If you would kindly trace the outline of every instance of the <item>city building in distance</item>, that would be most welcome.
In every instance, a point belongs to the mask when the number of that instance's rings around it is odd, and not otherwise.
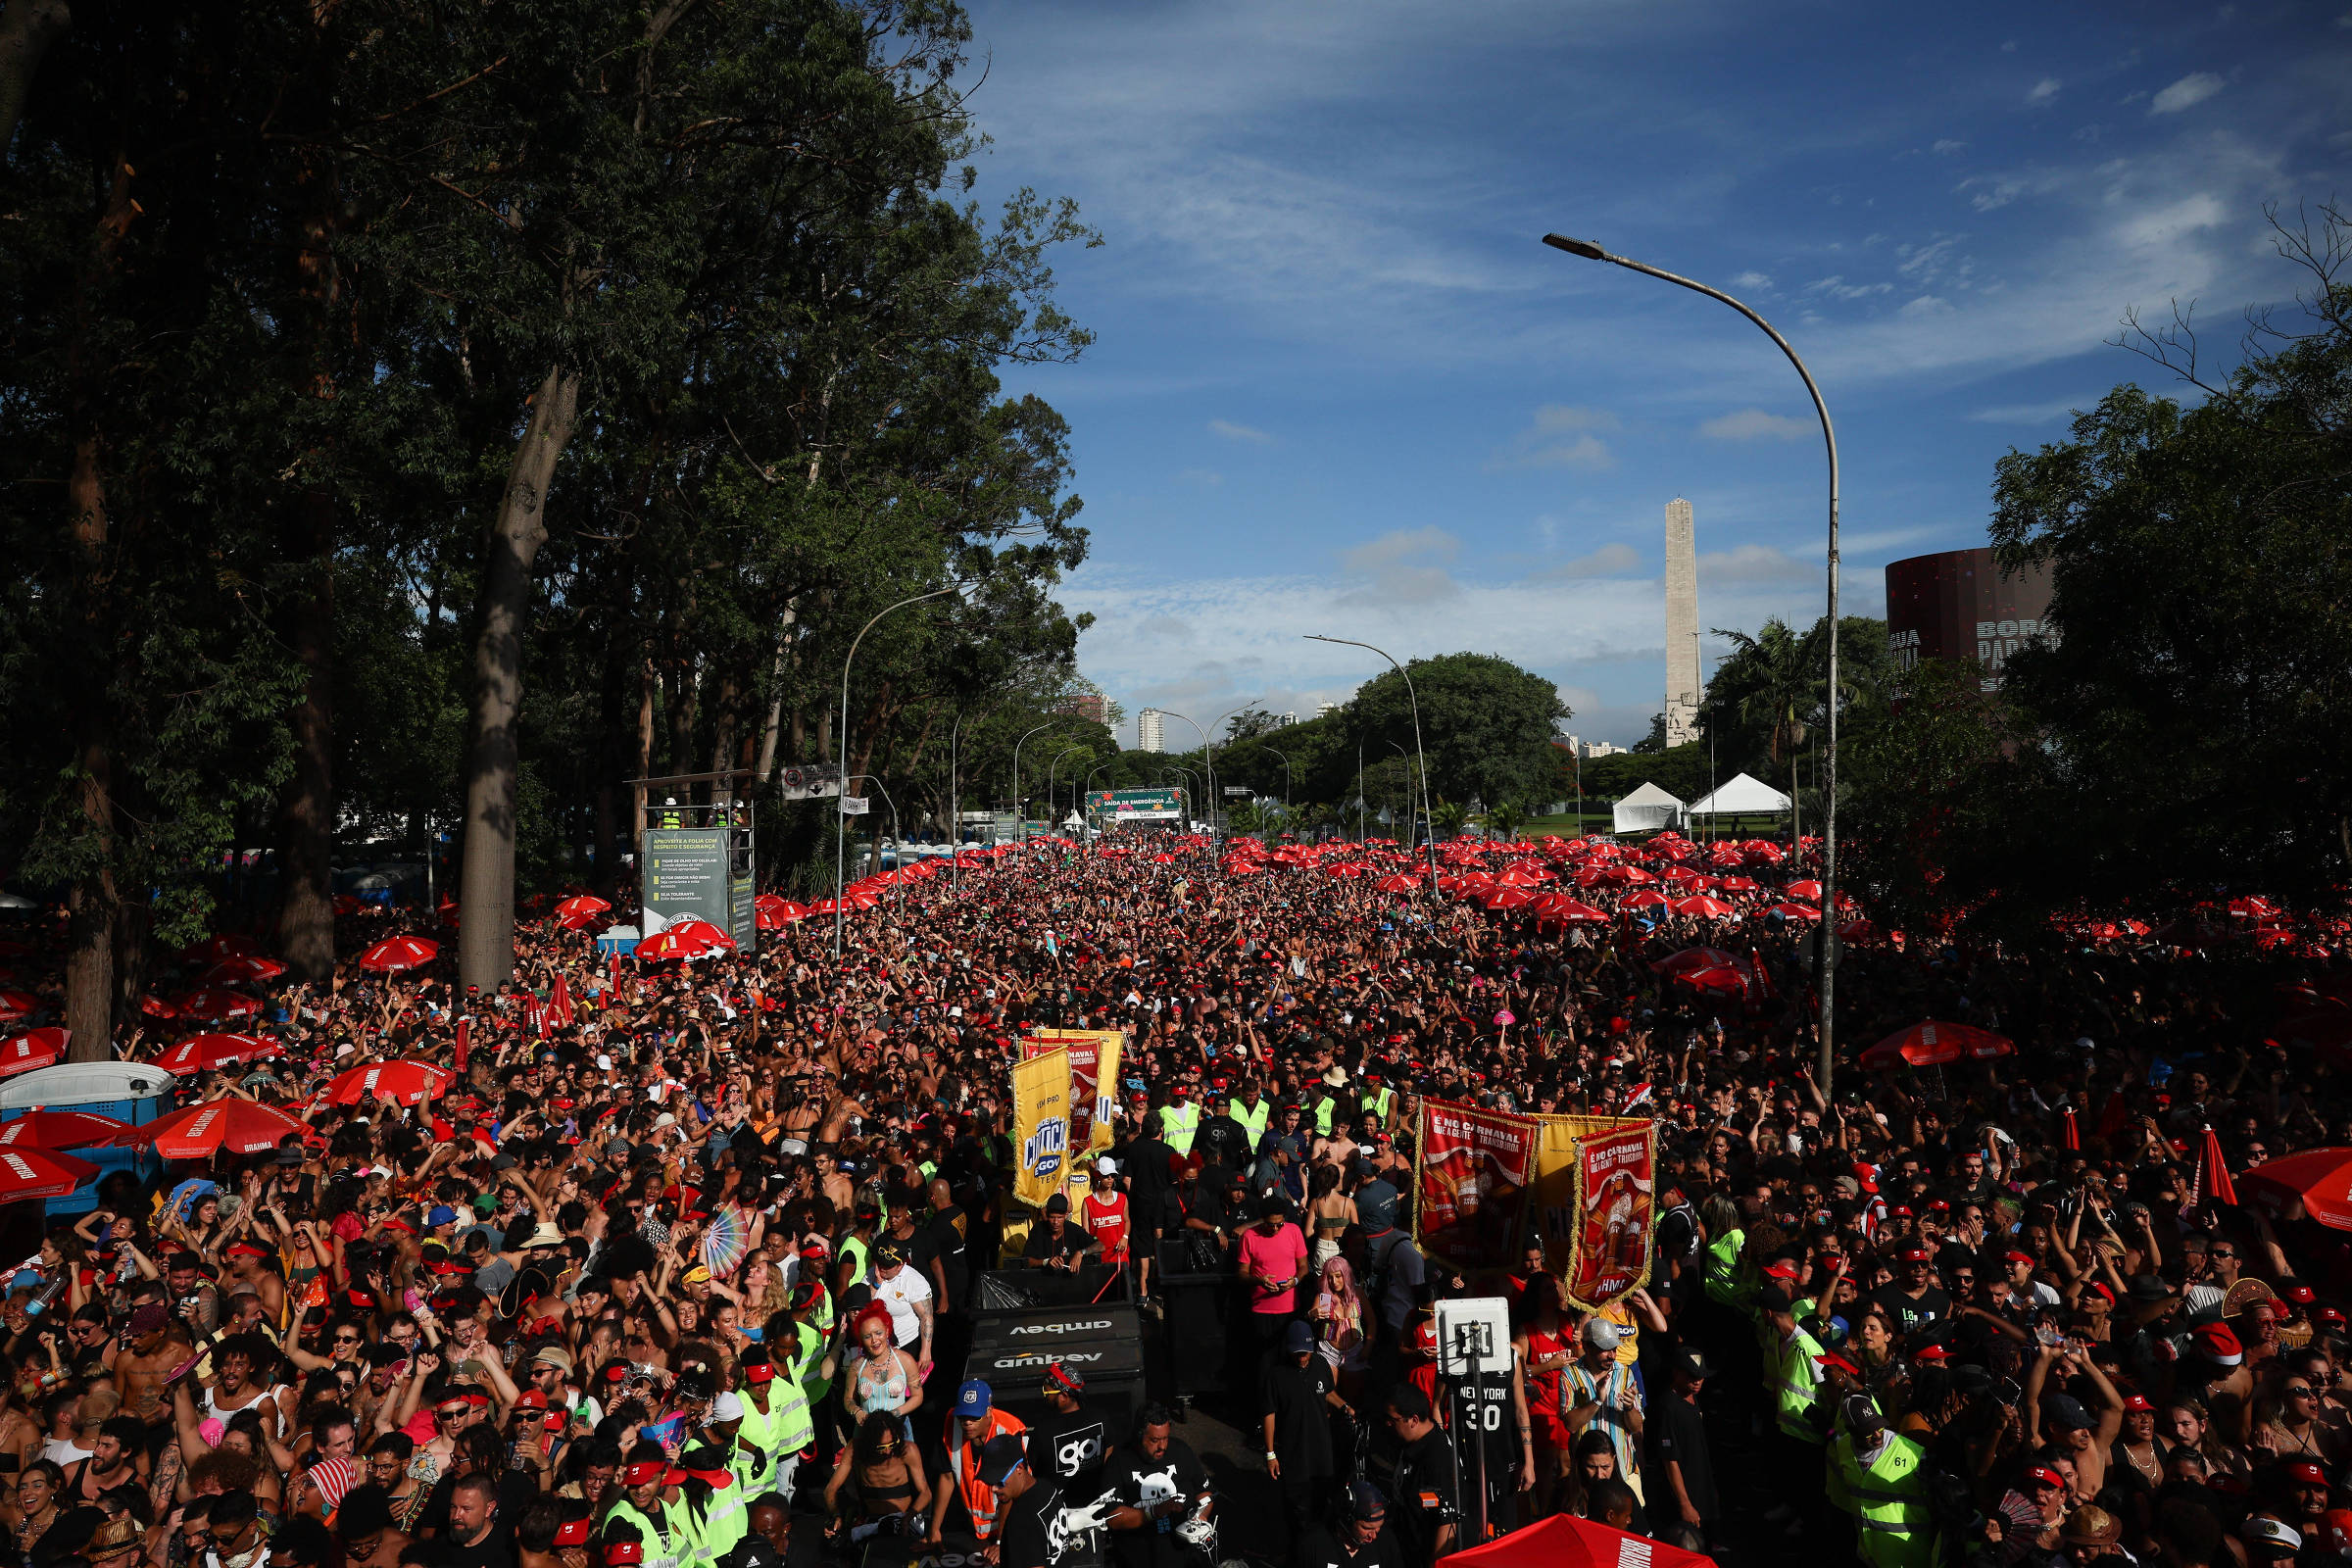
[[[1665,744],[1672,748],[1698,739],[1697,714],[1702,695],[1695,583],[1694,524],[1691,504],[1679,497],[1668,502],[1665,509],[1664,572],[1666,630],[1666,679],[1664,697]]]
[[[1149,707],[1139,710],[1137,721],[1138,729],[1137,746],[1139,750],[1153,753],[1164,753],[1163,716],[1160,710]]]
[[[1078,717],[1097,724],[1105,724],[1107,719],[1107,700],[1102,694],[1095,692],[1080,692],[1065,696],[1055,703],[1054,710],[1059,713]]]
[[[2045,620],[2052,594],[2047,564],[2037,564],[2018,571],[2003,571],[1988,547],[1934,554],[1888,563],[1886,577],[1889,653],[1897,669],[1910,669],[1922,657],[1973,661],[1982,668],[1984,690],[1996,688],[2006,657],[2029,640],[2056,636]]]

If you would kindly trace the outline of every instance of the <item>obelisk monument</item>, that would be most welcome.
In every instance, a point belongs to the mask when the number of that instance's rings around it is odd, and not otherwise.
[[[1693,513],[1690,502],[1679,497],[1666,503],[1664,561],[1666,634],[1666,676],[1664,700],[1665,743],[1671,748],[1698,739],[1696,716],[1701,694],[1696,601]]]

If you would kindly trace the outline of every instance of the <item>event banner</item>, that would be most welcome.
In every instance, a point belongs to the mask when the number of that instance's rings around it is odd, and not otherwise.
[[[1544,1218],[1547,1262],[1565,1243],[1564,1281],[1569,1301],[1581,1308],[1597,1309],[1648,1282],[1652,1267],[1655,1218],[1655,1122],[1624,1122],[1575,1138],[1567,1172],[1573,1183],[1573,1200],[1564,1214],[1540,1201]]]
[[[1070,1074],[1068,1051],[1055,1047],[1014,1065],[1012,1071],[1017,1163],[1014,1196],[1019,1201],[1037,1209],[1063,1188],[1070,1159]]]
[[[1107,1150],[1113,1142],[1112,1109],[1124,1037],[1121,1031],[1043,1030],[1022,1040],[1025,1057],[1058,1047],[1067,1050],[1070,1080],[1070,1143],[1073,1151]]]
[[[1462,1267],[1504,1267],[1516,1260],[1515,1249],[1521,1230],[1523,1201],[1534,1173],[1541,1126],[1536,1119],[1488,1111],[1459,1103],[1426,1099],[1420,1102],[1417,1128],[1420,1189],[1413,1237],[1424,1252]]]

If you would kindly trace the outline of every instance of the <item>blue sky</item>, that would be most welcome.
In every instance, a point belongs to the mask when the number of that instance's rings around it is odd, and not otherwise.
[[[1843,456],[1846,607],[1878,614],[1887,560],[1982,543],[1995,458],[2065,434],[2066,412],[2154,368],[2111,346],[2122,312],[2196,301],[2211,348],[2231,351],[2247,304],[2289,299],[2304,278],[2274,256],[2262,208],[2352,194],[2352,0],[2327,5],[1902,5],[1483,0],[1479,5],[990,1],[974,6],[983,197],[1023,185],[1077,197],[1105,243],[1057,261],[1062,301],[1100,339],[1079,364],[1009,374],[1068,415],[1093,552],[1062,597],[1100,619],[1080,643],[1080,667],[1123,703],[1211,716],[1248,700],[1311,712],[1386,665],[1300,634],[1357,637],[1404,658],[1467,649],[1505,656],[1559,683],[1581,736],[1638,739],[1663,688],[1662,511],[1678,493],[1695,506],[1702,627],[1819,613],[1826,466],[1801,385],[1763,334],[1713,301],[1540,246],[1556,229],[1735,291],[1788,334],[1823,383]]]

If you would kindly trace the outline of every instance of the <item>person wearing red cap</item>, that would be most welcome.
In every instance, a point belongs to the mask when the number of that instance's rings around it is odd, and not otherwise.
[[[645,1568],[685,1568],[692,1547],[681,1536],[673,1540],[656,1520],[667,1518],[666,1500],[671,1494],[667,1478],[671,1469],[667,1455],[659,1443],[640,1441],[627,1454],[618,1476],[615,1494],[604,1516],[604,1532],[610,1541],[614,1521],[633,1527],[643,1547]]]

